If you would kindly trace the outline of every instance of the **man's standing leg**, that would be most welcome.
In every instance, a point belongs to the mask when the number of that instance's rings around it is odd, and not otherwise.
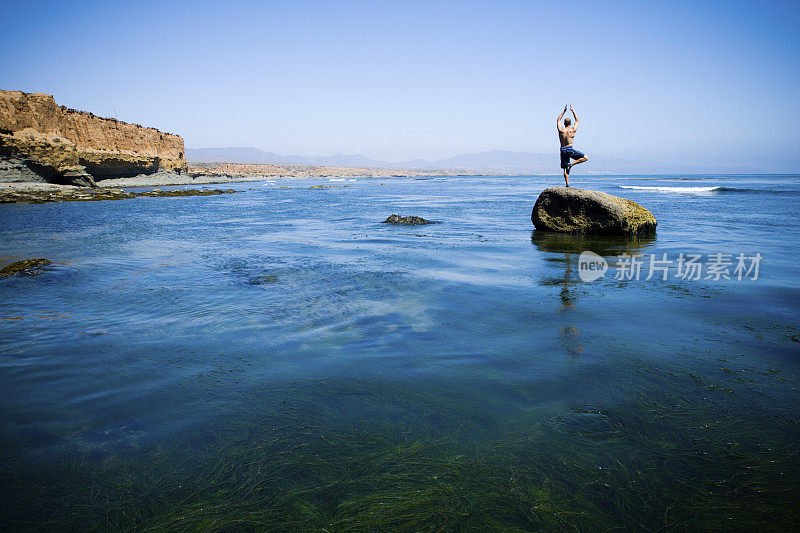
[[[570,187],[569,182],[569,172],[568,168],[564,168],[563,170],[563,174],[565,181],[567,189],[568,188]]]

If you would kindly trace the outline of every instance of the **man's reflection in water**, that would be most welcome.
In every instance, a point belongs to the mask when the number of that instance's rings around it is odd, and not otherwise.
[[[564,263],[565,267],[560,294],[560,305],[557,312],[561,313],[574,310],[575,306],[575,297],[571,292],[571,285],[575,283],[572,272],[573,270],[573,254],[569,253],[564,253]],[[578,329],[574,324],[566,325],[560,327],[558,333],[560,337],[560,341],[569,356],[576,359],[580,358],[584,350],[584,346],[580,341],[580,333]]]
[[[582,283],[574,272],[573,263],[577,261],[581,252],[590,250],[602,256],[614,256],[639,250],[649,246],[655,239],[649,238],[589,237],[583,236],[533,231],[531,237],[532,243],[541,251],[560,255],[547,257],[548,262],[563,263],[563,275],[553,278],[545,278],[540,282],[545,285],[560,285],[561,289],[559,294],[560,304],[556,312],[564,315],[566,324],[558,329],[559,341],[564,347],[569,357],[579,359],[585,348],[580,338],[580,332],[574,323],[570,323],[570,312],[575,310],[577,295],[574,286]]]
[[[574,299],[570,292],[570,285],[572,274],[572,254],[568,253],[564,253],[564,263],[566,266],[562,284],[562,288],[560,292],[560,297],[561,305],[558,310],[559,313],[566,310],[571,310],[575,308]]]

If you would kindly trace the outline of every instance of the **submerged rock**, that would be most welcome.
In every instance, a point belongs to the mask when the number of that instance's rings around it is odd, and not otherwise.
[[[578,233],[602,235],[635,235],[650,234],[655,232],[657,221],[652,213],[637,203],[630,200],[598,191],[561,187],[552,187],[544,190],[539,196],[532,210],[531,219],[536,229],[564,233]]]
[[[396,224],[413,225],[417,225],[432,224],[433,222],[427,220],[420,217],[412,216],[402,216],[395,214],[391,214],[387,219],[382,222],[385,223]]]
[[[279,280],[277,276],[263,274],[265,275],[260,275],[250,278],[247,282],[247,284],[252,285],[269,285],[273,284],[278,283]]]
[[[0,277],[4,277],[11,276],[18,273],[24,273],[31,274],[35,273],[43,266],[51,264],[50,260],[42,258],[37,259],[27,259],[11,263],[0,269]]]
[[[554,420],[555,429],[568,435],[580,438],[585,441],[600,444],[609,444],[619,439],[622,435],[622,425],[615,421],[606,413],[600,410],[576,408]]]

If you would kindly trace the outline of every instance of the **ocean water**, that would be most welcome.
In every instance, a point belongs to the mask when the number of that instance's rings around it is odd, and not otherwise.
[[[237,195],[0,206],[0,260],[46,257],[54,263],[36,275],[0,278],[0,527],[18,529],[181,530],[594,530],[615,528],[654,530],[800,528],[800,248],[800,176],[584,176],[574,175],[572,184],[634,199],[652,211],[660,222],[655,238],[583,238],[534,232],[529,215],[538,193],[561,178],[544,176],[360,179],[356,181],[290,180],[235,184]],[[609,264],[603,278],[582,282],[580,254],[589,249]],[[423,216],[436,224],[407,227],[380,223],[390,214]],[[699,278],[681,262],[692,256],[701,269]],[[650,260],[667,267],[650,275]]]

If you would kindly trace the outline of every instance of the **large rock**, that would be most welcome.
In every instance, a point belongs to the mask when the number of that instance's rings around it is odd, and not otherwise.
[[[184,154],[184,140],[179,136],[109,118],[102,118],[90,113],[58,106],[51,95],[0,90],[0,181],[42,181],[90,186],[94,180],[127,177],[164,171],[184,172],[189,168]]]
[[[544,190],[539,196],[532,210],[531,219],[536,229],[564,233],[577,233],[601,235],[638,235],[654,233],[658,222],[650,211],[633,201],[598,191],[561,187],[552,187]]]

